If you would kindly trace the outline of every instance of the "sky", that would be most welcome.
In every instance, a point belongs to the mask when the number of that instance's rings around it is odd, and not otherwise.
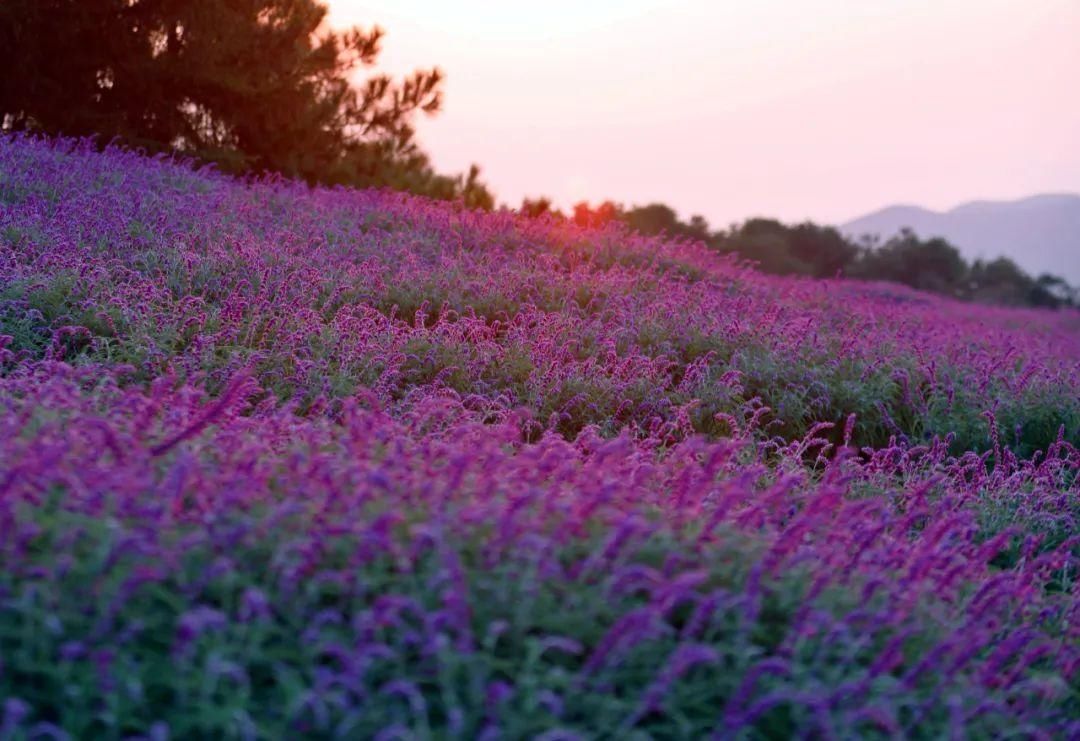
[[[1080,0],[479,0],[329,0],[332,25],[381,25],[387,32],[376,69],[396,74],[438,65],[446,74],[444,108],[437,116],[418,122],[419,140],[440,171],[460,171],[477,162],[500,203],[518,206],[523,196],[548,196],[563,208],[580,200],[612,200],[629,205],[665,201],[683,215],[702,214],[717,228],[756,215],[836,224],[886,205],[904,202],[942,210],[973,198],[1006,199],[1047,192],[1080,192]]]

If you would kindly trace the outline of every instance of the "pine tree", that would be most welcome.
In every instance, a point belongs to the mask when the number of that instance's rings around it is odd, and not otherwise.
[[[7,73],[0,76],[0,124],[3,128],[79,136],[90,135],[152,150],[175,150],[237,172],[274,172],[315,182],[403,187],[439,197],[466,199],[472,206],[490,206],[491,196],[473,174],[450,177],[436,174],[415,140],[413,121],[418,116],[440,110],[442,74],[438,69],[420,70],[399,81],[377,73],[357,87],[350,82],[355,71],[375,64],[384,32],[378,28],[337,31],[326,28],[326,7],[316,0],[5,0],[0,5],[0,61]]]

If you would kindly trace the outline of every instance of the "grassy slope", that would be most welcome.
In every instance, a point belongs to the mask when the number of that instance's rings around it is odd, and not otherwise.
[[[1002,728],[1068,732],[1077,711],[1075,574],[1080,347],[1078,316],[961,305],[890,286],[774,279],[686,246],[498,214],[481,215],[390,194],[311,190],[285,183],[244,184],[119,152],[102,155],[38,141],[0,144],[1,524],[6,570],[0,582],[0,695],[8,695],[3,736],[61,727],[78,736],[118,737],[134,733],[361,736],[522,736],[547,731],[694,737],[715,729],[759,734],[938,735],[958,723],[985,735]]]

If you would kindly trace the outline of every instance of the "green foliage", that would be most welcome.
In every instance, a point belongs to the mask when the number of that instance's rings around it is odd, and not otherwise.
[[[402,350],[404,357],[400,372],[401,385],[405,388],[440,383],[459,391],[466,391],[470,386],[471,380],[467,371],[467,349],[446,342],[434,342],[425,338],[417,338],[408,341]]]
[[[91,299],[84,284],[75,274],[61,272],[49,278],[16,282],[0,291],[0,334],[10,334],[13,339],[12,350],[37,358],[42,357],[51,344],[61,356],[71,357],[90,350],[95,340],[107,340],[115,338],[124,326],[123,318],[117,309],[103,308]]]
[[[0,650],[4,657],[0,696],[19,698],[34,708],[34,722],[56,724],[78,738],[120,738],[149,733],[162,722],[175,738],[367,737],[393,723],[422,738],[449,727],[457,738],[475,738],[494,720],[509,738],[529,738],[552,728],[619,729],[623,737],[693,738],[713,727],[749,669],[765,657],[783,654],[793,668],[789,679],[761,677],[760,693],[799,684],[835,686],[860,679],[878,649],[892,637],[892,627],[880,630],[872,643],[833,645],[826,636],[799,635],[795,623],[810,582],[797,572],[764,581],[760,612],[749,616],[737,600],[719,606],[697,627],[698,643],[717,652],[716,661],[696,666],[672,683],[663,697],[663,712],[640,713],[646,691],[678,645],[692,608],[689,602],[650,615],[651,628],[587,670],[584,664],[622,618],[649,604],[648,590],[619,587],[619,576],[692,557],[685,541],[661,532],[560,587],[547,578],[525,548],[492,562],[484,537],[447,544],[420,557],[409,572],[400,571],[389,554],[349,565],[356,545],[330,536],[322,548],[326,568],[338,565],[340,580],[291,579],[289,564],[272,556],[311,524],[303,513],[274,519],[275,538],[245,536],[226,554],[186,549],[166,571],[125,550],[126,524],[109,518],[91,518],[66,512],[56,489],[33,514],[39,527],[29,550],[48,565],[57,549],[71,556],[49,591],[29,574],[0,573]],[[762,555],[762,546],[746,535],[724,532],[702,571],[701,593],[737,594],[747,583],[749,565]],[[445,559],[451,551],[462,569],[463,601],[471,606],[465,635],[445,626],[436,636],[420,618],[445,606]],[[785,703],[754,720],[746,730],[762,737],[781,735],[808,721],[811,708]],[[573,565],[604,546],[600,535],[570,540],[561,546],[561,560]],[[353,624],[367,624],[383,652],[355,656],[347,652]],[[861,606],[851,596],[832,589],[817,599],[822,613],[842,616]],[[382,597],[417,605],[390,621],[373,618]],[[928,620],[904,645],[940,639],[946,628]],[[247,531],[251,524],[233,517],[210,525],[217,531]],[[390,690],[394,682],[416,689],[421,704]],[[352,676],[352,686],[320,684],[320,676]],[[509,692],[493,701],[491,687],[504,682]],[[912,694],[911,702],[930,698],[930,685]],[[463,652],[454,643],[467,634],[473,647]],[[182,543],[183,532],[161,536]]]

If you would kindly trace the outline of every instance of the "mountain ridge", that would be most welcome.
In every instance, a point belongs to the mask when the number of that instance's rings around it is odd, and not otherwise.
[[[887,239],[905,226],[923,238],[942,237],[955,245],[967,259],[991,260],[1001,256],[1008,257],[1034,276],[1047,272],[1065,277],[1072,285],[1080,284],[1080,193],[1051,192],[1035,194],[1013,200],[979,199],[964,202],[942,212],[914,204],[892,204],[840,224],[840,231],[854,237],[873,233]]]

